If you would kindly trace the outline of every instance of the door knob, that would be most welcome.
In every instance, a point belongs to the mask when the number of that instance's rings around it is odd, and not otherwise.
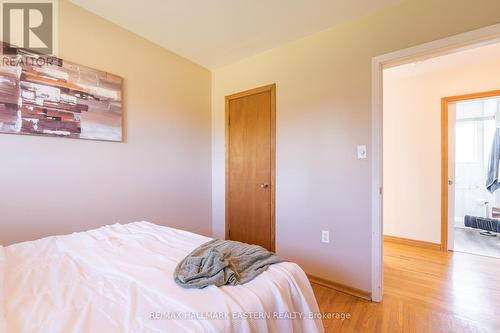
[[[264,189],[269,187],[269,184],[265,183],[261,184],[260,187]]]
[[[453,183],[453,180],[448,180],[448,185],[451,185],[449,186],[453,185],[454,181]]]

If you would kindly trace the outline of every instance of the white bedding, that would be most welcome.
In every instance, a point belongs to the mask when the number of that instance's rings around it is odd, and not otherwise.
[[[116,224],[85,232],[62,236],[54,236],[35,241],[16,244],[0,249],[0,332],[17,333],[88,333],[211,332],[324,332],[320,319],[310,319],[310,315],[317,314],[318,307],[310,285],[303,271],[294,263],[282,263],[274,265],[251,282],[241,286],[209,287],[200,290],[183,289],[175,284],[172,275],[176,264],[196,247],[211,239],[196,234],[143,222],[122,225]],[[265,320],[266,316],[279,316],[283,319]],[[298,318],[288,320],[292,315]]]

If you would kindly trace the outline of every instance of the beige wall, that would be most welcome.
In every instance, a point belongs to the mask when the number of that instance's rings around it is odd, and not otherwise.
[[[122,76],[124,80],[125,143],[117,143],[11,135],[0,135],[1,166],[0,183],[0,245],[51,235],[83,230],[114,222],[126,223],[143,219],[159,224],[173,226],[206,234],[211,233],[211,175],[210,72],[139,37],[65,1],[60,1],[59,18],[60,56],[65,59]]]
[[[384,117],[383,121],[384,137],[384,234],[429,242],[440,243],[441,209],[441,118],[441,98],[445,97],[492,90],[500,90],[500,45],[496,44],[428,60],[420,63],[406,65],[389,69],[384,71]]]
[[[307,272],[364,290],[371,289],[371,194],[371,158],[371,57],[473,29],[500,22],[500,2],[496,0],[412,0],[363,18],[279,47],[214,71],[212,79],[213,175],[212,181],[213,197],[213,233],[221,238],[224,233],[224,95],[275,82],[277,86],[277,175],[276,222],[277,252],[285,257],[298,262]],[[367,144],[369,159],[361,160],[356,159],[356,146],[360,144]],[[331,244],[321,243],[321,230],[331,230]]]

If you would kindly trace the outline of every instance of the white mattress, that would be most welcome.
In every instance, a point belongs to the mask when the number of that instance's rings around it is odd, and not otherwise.
[[[162,227],[146,222],[138,222],[124,225],[116,224],[85,232],[62,236],[55,236],[0,248],[0,332],[17,333],[53,333],[100,332],[104,333],[197,332],[324,332],[320,319],[310,319],[311,315],[318,312],[318,306],[307,278],[298,265],[286,262],[274,265],[251,282],[241,286],[209,287],[202,289],[184,289],[176,285],[172,276],[176,264],[196,247],[210,240],[206,237],[172,228]],[[267,316],[278,316],[282,319],[263,319]],[[286,320],[295,315],[296,319]]]

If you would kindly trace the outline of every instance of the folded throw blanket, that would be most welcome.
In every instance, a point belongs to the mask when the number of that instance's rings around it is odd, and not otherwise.
[[[174,275],[175,282],[183,288],[196,288],[200,289],[210,285],[220,286],[225,285],[234,285],[243,284],[253,279],[268,268],[269,265],[285,261],[284,259],[258,245],[251,245],[235,241],[221,240],[212,240],[198,247],[178,264],[175,270]]]

